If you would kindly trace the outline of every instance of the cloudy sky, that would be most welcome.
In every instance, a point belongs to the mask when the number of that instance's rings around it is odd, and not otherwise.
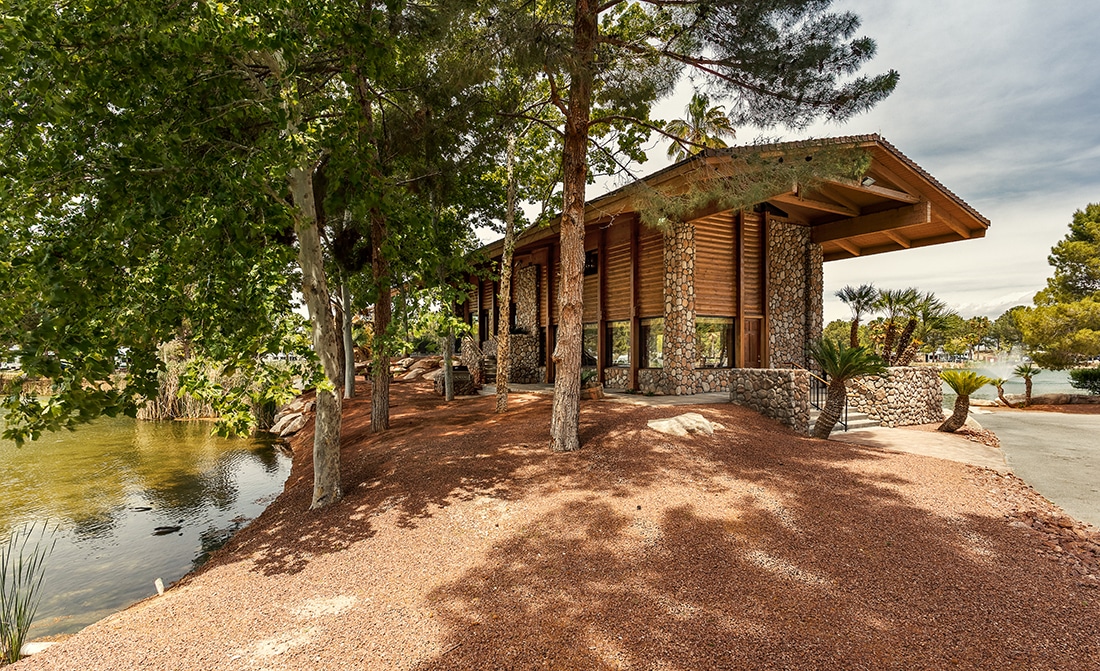
[[[787,139],[869,133],[879,133],[993,222],[986,238],[825,264],[826,320],[848,317],[848,309],[831,295],[843,285],[870,282],[885,288],[916,287],[934,292],[965,316],[980,314],[995,317],[1012,305],[1028,304],[1051,271],[1046,259],[1051,246],[1064,236],[1073,211],[1100,200],[1100,7],[1100,0],[840,0],[834,7],[852,10],[864,20],[861,32],[876,39],[879,51],[868,72],[897,69],[902,77],[893,95],[869,113],[840,126],[817,125],[803,132],[780,134]],[[680,117],[690,91],[681,99],[662,105],[657,116]],[[754,139],[752,130],[739,133],[738,142]],[[653,159],[641,172],[659,168],[664,163]]]

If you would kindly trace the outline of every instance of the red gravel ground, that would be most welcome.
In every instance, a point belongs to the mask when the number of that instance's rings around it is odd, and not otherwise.
[[[645,407],[606,402],[584,402],[581,416],[582,452],[552,455],[546,447],[549,399],[517,393],[507,416],[492,415],[493,398],[471,398],[444,405],[425,383],[393,385],[393,430],[381,437],[369,434],[367,400],[346,405],[343,501],[320,514],[307,511],[312,483],[307,436],[295,442],[296,462],[285,493],[199,572],[168,592],[100,622],[14,669],[628,669],[1099,669],[1100,660],[1100,547],[1097,535],[1071,521],[1017,479],[953,462],[804,438],[735,405]],[[647,429],[645,420],[696,411],[728,428],[708,437],[674,438]]]

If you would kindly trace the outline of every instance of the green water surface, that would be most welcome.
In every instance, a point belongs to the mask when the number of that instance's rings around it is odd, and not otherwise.
[[[71,633],[136,601],[156,593],[154,582],[159,577],[167,586],[197,566],[280,493],[290,470],[290,458],[268,440],[212,438],[208,421],[141,422],[130,419],[103,419],[70,432],[46,434],[38,441],[17,449],[13,443],[0,440],[0,539],[5,539],[13,527],[30,522],[47,522],[55,528],[56,546],[48,561],[43,599],[32,637]]]

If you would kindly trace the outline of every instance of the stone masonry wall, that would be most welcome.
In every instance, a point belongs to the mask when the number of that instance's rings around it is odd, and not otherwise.
[[[629,369],[621,367],[612,367],[608,368],[604,368],[604,387],[614,389],[626,389],[629,384]]]
[[[695,229],[690,223],[674,222],[664,236],[664,315],[663,376],[666,382],[662,387],[665,393],[679,395],[696,393],[697,389],[694,378],[695,340]]]
[[[538,363],[539,344],[537,335],[511,334],[509,338],[511,365],[509,379],[511,383],[520,384],[531,384],[541,382]]]
[[[527,266],[516,270],[513,278],[514,290],[516,325],[533,335],[538,333],[538,316],[539,318],[537,288],[538,266]]]
[[[865,413],[883,426],[892,427],[943,421],[941,380],[936,369],[925,367],[890,367],[886,376],[864,376],[848,382],[847,389],[849,407],[853,410]]]
[[[811,340],[820,336],[822,331],[823,260],[821,247],[812,242],[810,228],[780,220],[771,219],[769,224],[768,243],[768,268],[767,285],[770,328],[769,343],[771,364],[778,366],[786,366],[792,363],[806,367],[806,347]]]
[[[732,402],[749,408],[767,417],[774,419],[798,432],[809,433],[809,407],[810,378],[808,372],[800,369],[735,369],[731,371],[730,397]]]

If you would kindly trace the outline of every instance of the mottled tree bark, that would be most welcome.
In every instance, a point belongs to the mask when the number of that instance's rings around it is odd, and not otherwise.
[[[496,413],[502,413],[507,410],[511,361],[510,334],[510,323],[511,285],[513,273],[513,258],[515,243],[514,221],[516,204],[516,189],[514,174],[515,134],[510,132],[508,139],[506,162],[507,195],[504,245],[500,273],[500,291],[498,302],[505,310],[503,317],[505,323],[498,328],[496,391]]]
[[[814,437],[824,439],[828,438],[840,417],[846,401],[846,383],[834,377],[829,383],[828,387],[825,407],[814,424],[813,433]]]
[[[952,415],[945,420],[938,428],[937,431],[950,432],[954,432],[963,426],[967,418],[969,409],[969,395],[958,394],[954,406]]]
[[[294,224],[299,244],[298,260],[302,273],[302,292],[310,318],[313,346],[319,357],[330,388],[317,390],[314,441],[314,487],[311,509],[321,508],[342,499],[340,470],[341,399],[334,391],[341,382],[335,328],[330,308],[330,299],[325,277],[322,251],[317,221],[311,170],[307,168],[293,168],[289,175],[289,184],[298,216]]]
[[[454,336],[450,327],[448,327],[443,339],[443,362],[444,390],[445,400],[449,402],[454,400],[454,382],[453,369],[454,347]]]
[[[588,130],[591,112],[594,58],[598,29],[597,19],[599,6],[589,0],[575,0],[573,57],[563,151],[563,210],[560,235],[561,277],[559,292],[559,310],[558,339],[553,356],[556,368],[555,390],[552,409],[550,446],[553,451],[572,451],[579,448],[579,421],[584,249],[584,225]]]
[[[389,429],[389,390],[391,377],[389,355],[389,346],[387,334],[391,319],[391,295],[387,264],[381,253],[381,243],[385,235],[385,227],[380,213],[374,213],[372,220],[372,244],[374,248],[372,271],[378,294],[375,304],[374,315],[374,335],[372,381],[371,426],[372,432],[378,433]]]
[[[345,282],[341,286],[341,300],[344,353],[344,398],[349,399],[355,397],[355,366],[354,347],[352,329],[352,312],[351,299]]]

